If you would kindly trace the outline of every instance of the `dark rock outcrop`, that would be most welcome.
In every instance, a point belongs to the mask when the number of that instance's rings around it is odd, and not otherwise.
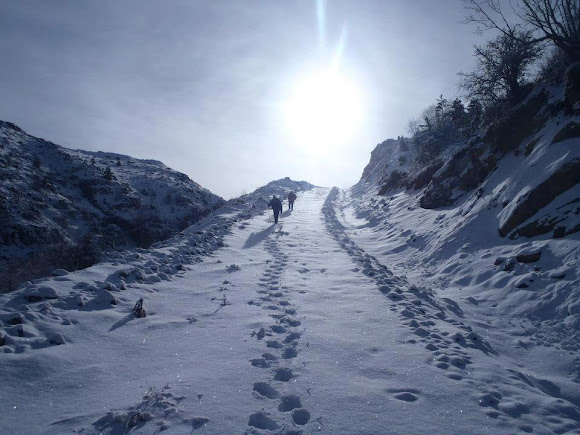
[[[531,250],[529,251],[523,251],[517,254],[516,258],[519,263],[531,263],[539,261],[541,257],[541,250]]]
[[[518,203],[513,209],[508,217],[499,228],[500,235],[504,237],[521,224],[535,214],[562,193],[568,190],[580,182],[580,158],[576,158],[564,164],[547,179],[523,196],[519,198]]]
[[[580,62],[575,62],[566,70],[565,77],[565,102],[568,107],[573,107],[576,103],[580,101]]]
[[[408,178],[408,174],[397,170],[393,170],[387,178],[379,191],[379,195],[383,195],[390,189],[399,187],[403,187],[407,185]]]
[[[490,126],[485,135],[483,141],[490,144],[492,150],[506,153],[514,150],[519,147],[523,140],[535,133],[543,126],[547,119],[546,115],[542,115],[541,109],[544,108],[548,100],[548,95],[544,92],[538,92],[516,107],[507,115]]]
[[[454,200],[453,193],[456,190],[465,192],[476,188],[495,168],[497,163],[495,157],[492,155],[483,156],[484,150],[484,146],[480,146],[476,148],[465,148],[456,153],[445,165],[434,174],[430,183],[419,201],[421,207],[428,209],[433,209],[453,204]]]
[[[443,165],[443,161],[437,160],[431,164],[420,171],[411,182],[411,187],[415,189],[421,189],[428,185],[432,179],[434,175]]]

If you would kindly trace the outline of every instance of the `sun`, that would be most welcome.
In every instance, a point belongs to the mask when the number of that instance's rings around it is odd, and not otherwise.
[[[294,89],[285,106],[285,115],[289,130],[294,138],[301,145],[309,148],[313,151],[324,151],[339,145],[351,138],[359,126],[362,116],[361,94],[353,82],[336,70],[330,69],[317,71],[306,76],[297,82]]]

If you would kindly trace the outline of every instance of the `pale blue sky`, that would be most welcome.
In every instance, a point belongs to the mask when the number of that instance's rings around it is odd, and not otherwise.
[[[405,133],[407,122],[440,95],[456,96],[457,72],[473,68],[472,45],[481,41],[470,26],[459,24],[465,14],[460,0],[425,0],[327,1],[324,38],[320,39],[315,0],[173,1],[125,0],[0,1],[0,37],[3,42],[0,71],[0,119],[14,122],[26,131],[67,147],[118,152],[139,158],[158,159],[227,199],[284,176],[326,186],[348,187],[358,180],[376,143]],[[289,132],[281,107],[292,93],[294,84],[314,65],[327,64],[335,53],[342,31],[346,29],[340,67],[356,85],[364,97],[364,115],[357,131],[342,143],[317,150],[301,145]]]

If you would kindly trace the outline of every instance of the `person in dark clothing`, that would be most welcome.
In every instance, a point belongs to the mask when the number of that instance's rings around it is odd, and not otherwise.
[[[294,202],[297,198],[297,195],[292,191],[288,194],[287,198],[288,200],[289,210],[293,210],[293,206]]]
[[[268,207],[271,207],[273,211],[275,223],[278,223],[278,217],[279,215],[282,211],[282,204],[280,200],[274,195],[272,199],[268,204]]]

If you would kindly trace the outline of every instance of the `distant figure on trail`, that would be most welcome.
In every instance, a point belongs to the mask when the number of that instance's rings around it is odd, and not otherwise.
[[[292,191],[288,194],[288,200],[289,210],[293,210],[293,205],[295,200],[297,199],[297,195]]]
[[[268,204],[267,206],[272,208],[274,215],[275,224],[276,223],[278,223],[278,217],[279,215],[282,211],[282,204],[280,200],[274,195],[272,199]]]

